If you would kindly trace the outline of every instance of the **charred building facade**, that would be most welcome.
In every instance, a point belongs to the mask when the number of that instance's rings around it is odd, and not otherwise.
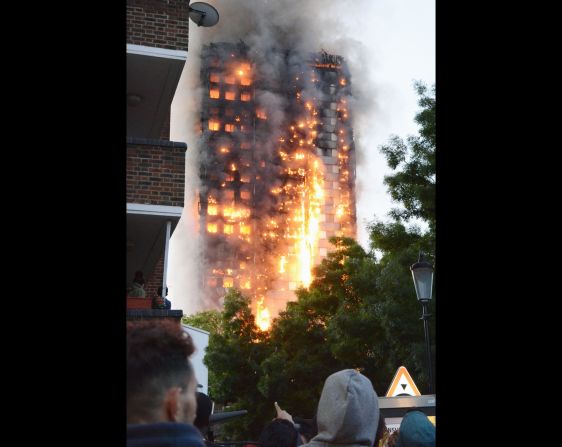
[[[311,284],[313,267],[321,262],[331,248],[329,238],[333,236],[356,236],[355,192],[355,157],[349,100],[351,96],[350,75],[344,58],[323,52],[305,55],[273,50],[267,55],[252,54],[243,42],[238,44],[218,43],[204,46],[201,55],[201,82],[203,89],[198,153],[200,177],[198,205],[200,229],[204,241],[203,280],[207,299],[218,306],[228,287],[235,287],[251,297],[258,325],[264,330],[268,328],[270,319],[285,308],[287,301],[294,300],[296,288]]]

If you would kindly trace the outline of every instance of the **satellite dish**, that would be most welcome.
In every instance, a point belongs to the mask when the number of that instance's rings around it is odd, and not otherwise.
[[[189,7],[189,16],[193,22],[199,26],[210,27],[215,25],[219,20],[219,15],[217,10],[212,6],[206,3],[202,2],[192,3]]]

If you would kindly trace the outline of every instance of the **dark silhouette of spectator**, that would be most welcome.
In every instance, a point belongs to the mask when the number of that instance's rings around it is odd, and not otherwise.
[[[303,443],[308,443],[318,432],[316,421],[316,416],[312,419],[306,419],[299,417],[295,416],[294,418],[295,425]]]
[[[424,413],[417,410],[407,412],[401,422],[399,432],[396,443],[396,447],[435,447],[435,435],[436,431],[435,427]]]
[[[286,419],[281,419],[277,418],[267,424],[260,435],[258,442],[258,447],[297,447],[298,438],[299,436],[297,430],[292,422]]]
[[[340,447],[372,447],[376,436],[379,417],[378,397],[369,379],[353,369],[346,369],[330,375],[325,381],[318,407],[317,416],[318,434],[311,439],[305,446],[316,447],[325,447],[329,446]]]
[[[188,358],[195,350],[191,337],[176,322],[143,320],[127,323],[127,380],[126,387],[127,417],[127,447],[205,447],[200,433],[192,424],[196,415],[196,394],[197,383],[193,368]]]
[[[145,297],[146,295],[144,288],[145,280],[142,271],[136,271],[134,277],[131,288],[129,288],[127,294],[131,297]]]
[[[157,289],[157,294],[153,299],[152,304],[152,308],[155,309],[171,309],[171,302],[161,294],[163,289],[161,286]],[[166,297],[168,292],[168,288],[166,286]]]
[[[205,394],[197,391],[196,396],[197,404],[196,417],[193,423],[194,426],[198,428],[205,440],[210,442],[206,443],[208,445],[213,442],[212,432],[209,432],[210,422],[210,417],[212,413],[213,408],[213,404],[210,398]]]

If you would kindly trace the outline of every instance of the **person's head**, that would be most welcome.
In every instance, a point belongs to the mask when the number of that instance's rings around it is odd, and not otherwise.
[[[203,434],[205,433],[210,424],[210,416],[212,412],[213,405],[211,400],[206,394],[199,392],[196,393],[197,406],[196,417],[193,423]]]
[[[374,443],[374,446],[377,447],[380,440],[382,440],[384,436],[387,432],[387,429],[384,416],[380,413],[378,422],[377,431]]]
[[[138,283],[136,284],[144,285],[145,282],[144,277],[142,271],[136,271],[134,277],[133,282]]]
[[[193,423],[196,413],[196,391],[197,383],[192,366],[188,358],[195,350],[191,337],[176,322],[162,321],[144,321],[127,322],[127,424],[163,422],[176,422]]]
[[[399,430],[395,430],[389,435],[384,446],[387,447],[396,447],[396,444],[399,433]]]
[[[298,433],[292,422],[285,419],[274,419],[273,421],[267,424],[260,435],[258,443],[258,447],[297,447],[297,441]]]
[[[378,397],[369,379],[353,369],[346,369],[330,375],[325,382],[318,406],[317,416],[318,434],[312,439],[321,443],[334,444],[355,444],[367,447],[372,447],[375,439],[379,417]]]
[[[396,447],[435,447],[435,427],[423,412],[415,410],[407,412],[401,422],[399,432],[396,443]]]
[[[158,296],[162,297],[163,296],[162,293],[163,289],[161,285],[159,288],[158,286],[157,292]],[[168,293],[168,287],[166,287],[166,297]]]

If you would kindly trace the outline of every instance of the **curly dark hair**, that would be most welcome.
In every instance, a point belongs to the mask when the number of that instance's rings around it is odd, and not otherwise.
[[[266,425],[260,435],[258,443],[258,447],[296,447],[297,445],[298,432],[294,426],[290,421],[283,419],[275,419]]]
[[[183,389],[187,387],[194,373],[188,357],[194,352],[195,348],[189,334],[176,322],[143,320],[127,322],[127,420],[129,424],[142,420],[151,420],[162,404],[166,391],[172,387],[179,386]]]

